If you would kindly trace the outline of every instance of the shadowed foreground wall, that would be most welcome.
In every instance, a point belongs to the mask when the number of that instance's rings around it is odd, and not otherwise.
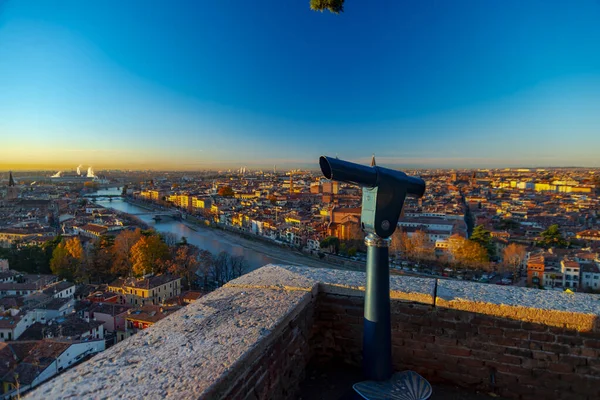
[[[296,398],[309,359],[328,361],[333,359],[359,366],[361,358],[364,273],[299,267],[266,266],[234,281],[140,333],[34,390],[27,398],[108,397],[164,399],[275,399]],[[395,276],[391,278],[393,355],[395,368],[416,370],[432,382],[443,382],[496,393],[507,398],[600,399],[600,331],[598,324],[600,301],[599,296],[562,293],[444,280]]]

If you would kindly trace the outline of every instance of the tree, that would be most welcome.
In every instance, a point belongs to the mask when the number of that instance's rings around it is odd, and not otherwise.
[[[78,237],[74,237],[63,241],[54,249],[50,265],[52,273],[57,275],[61,278],[69,280],[74,280],[77,276],[78,280],[83,279],[85,274],[80,270],[81,265],[84,259],[84,254],[82,245]]]
[[[336,254],[339,252],[340,246],[340,242],[338,238],[334,236],[329,236],[321,241],[320,243],[320,247],[323,248],[327,248],[331,254],[332,253]]]
[[[73,273],[69,269],[69,254],[65,247],[64,243],[60,243],[53,251],[52,258],[50,263],[50,267],[53,274],[65,279],[72,280],[73,278]]]
[[[343,11],[344,0],[310,0],[310,7],[312,10],[319,11],[329,10],[331,13],[338,14]]]
[[[206,250],[200,250],[198,255],[199,263],[199,269],[197,270],[197,274],[200,278],[202,282],[202,286],[205,290],[210,288],[210,279],[214,261],[212,253]]]
[[[428,240],[428,236],[425,232],[421,230],[417,230],[410,238],[410,244],[412,256],[414,258],[417,260],[421,260],[426,261],[431,260],[434,256],[434,249]]]
[[[390,256],[397,258],[402,250],[403,246],[403,242],[405,239],[406,234],[402,230],[399,226],[390,237],[391,240],[389,250]]]
[[[139,228],[134,231],[126,230],[120,233],[115,239],[111,250],[113,259],[111,273],[120,276],[132,276],[132,265],[130,257],[130,252],[133,245],[139,241],[142,236],[142,232]]]
[[[504,249],[503,254],[503,263],[510,271],[515,272],[519,272],[519,268],[526,256],[526,248],[523,246],[515,243],[511,243]]]
[[[480,244],[487,252],[490,258],[495,255],[495,249],[492,240],[490,231],[486,230],[483,225],[477,225],[474,229],[469,239]]]
[[[238,278],[246,273],[248,269],[248,265],[243,255],[238,255],[240,256],[234,256],[230,258],[231,263],[232,279]]]
[[[233,197],[235,193],[234,193],[233,189],[229,186],[224,186],[220,188],[219,187],[218,194],[219,196],[226,197]]]
[[[176,248],[175,254],[172,259],[168,271],[173,274],[182,277],[184,284],[191,289],[195,275],[200,265],[200,260],[199,258],[200,252],[199,248],[193,245],[181,245]]]
[[[159,236],[164,243],[168,246],[170,247],[174,246],[179,243],[179,240],[176,234],[169,232],[163,232],[165,233],[160,233]]]
[[[244,274],[247,269],[247,264],[243,255],[237,256],[232,256],[228,253],[222,250],[213,260],[211,274],[212,281],[216,287],[220,287],[227,282]]]
[[[132,267],[133,275],[140,276],[150,273],[162,273],[167,267],[166,261],[169,259],[169,247],[161,240],[159,236],[153,235],[151,236],[143,236],[131,247],[130,254],[130,260]]]
[[[461,237],[451,237],[449,249],[454,263],[469,268],[481,268],[486,267],[489,262],[488,255],[486,249],[477,242]]]
[[[547,229],[541,233],[541,240],[537,244],[541,246],[546,248],[553,247],[567,247],[568,243],[563,237],[560,231],[559,224],[553,224]]]

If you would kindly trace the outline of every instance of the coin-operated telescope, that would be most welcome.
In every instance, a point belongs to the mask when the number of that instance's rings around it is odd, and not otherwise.
[[[425,182],[420,178],[408,176],[403,172],[375,166],[365,166],[321,155],[319,162],[321,170],[326,178],[362,186],[363,195],[362,200],[361,225],[366,234],[367,256],[363,346],[363,371],[367,380],[382,381],[388,380],[392,376],[389,268],[389,249],[390,237],[396,229],[406,196],[422,197],[425,190]]]

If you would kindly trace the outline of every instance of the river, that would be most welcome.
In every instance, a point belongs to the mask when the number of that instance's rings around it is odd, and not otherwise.
[[[270,263],[278,263],[278,261],[268,255],[255,250],[243,247],[230,241],[226,237],[218,235],[209,228],[197,228],[197,230],[191,229],[180,221],[173,220],[169,218],[165,218],[157,222],[153,220],[153,215],[137,215],[136,216],[159,232],[176,234],[178,238],[185,237],[188,242],[209,251],[215,255],[222,251],[225,251],[235,256],[243,255],[251,271]],[[104,207],[131,214],[146,213],[150,211],[129,203],[120,198],[115,198],[111,201],[101,199],[94,202]],[[120,188],[98,190],[95,194],[99,195],[120,194],[121,192]]]

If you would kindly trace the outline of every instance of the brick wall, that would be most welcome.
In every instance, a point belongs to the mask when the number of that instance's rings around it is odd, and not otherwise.
[[[275,340],[265,349],[257,349],[259,353],[248,358],[254,361],[244,364],[244,370],[237,377],[236,382],[224,381],[210,392],[206,393],[204,398],[211,399],[245,400],[266,399],[291,399],[296,398],[300,383],[304,380],[306,366],[312,355],[310,343],[314,317],[315,302],[313,301],[285,326],[281,332],[276,334]]]
[[[600,334],[573,330],[415,303],[392,301],[392,340],[394,369],[398,371],[409,369],[417,371],[431,382],[449,383],[487,392],[493,392],[508,398],[531,399],[600,399]],[[363,298],[358,297],[319,293],[317,305],[317,316],[313,332],[313,350],[317,359],[324,360],[334,358],[353,365],[361,365]]]

